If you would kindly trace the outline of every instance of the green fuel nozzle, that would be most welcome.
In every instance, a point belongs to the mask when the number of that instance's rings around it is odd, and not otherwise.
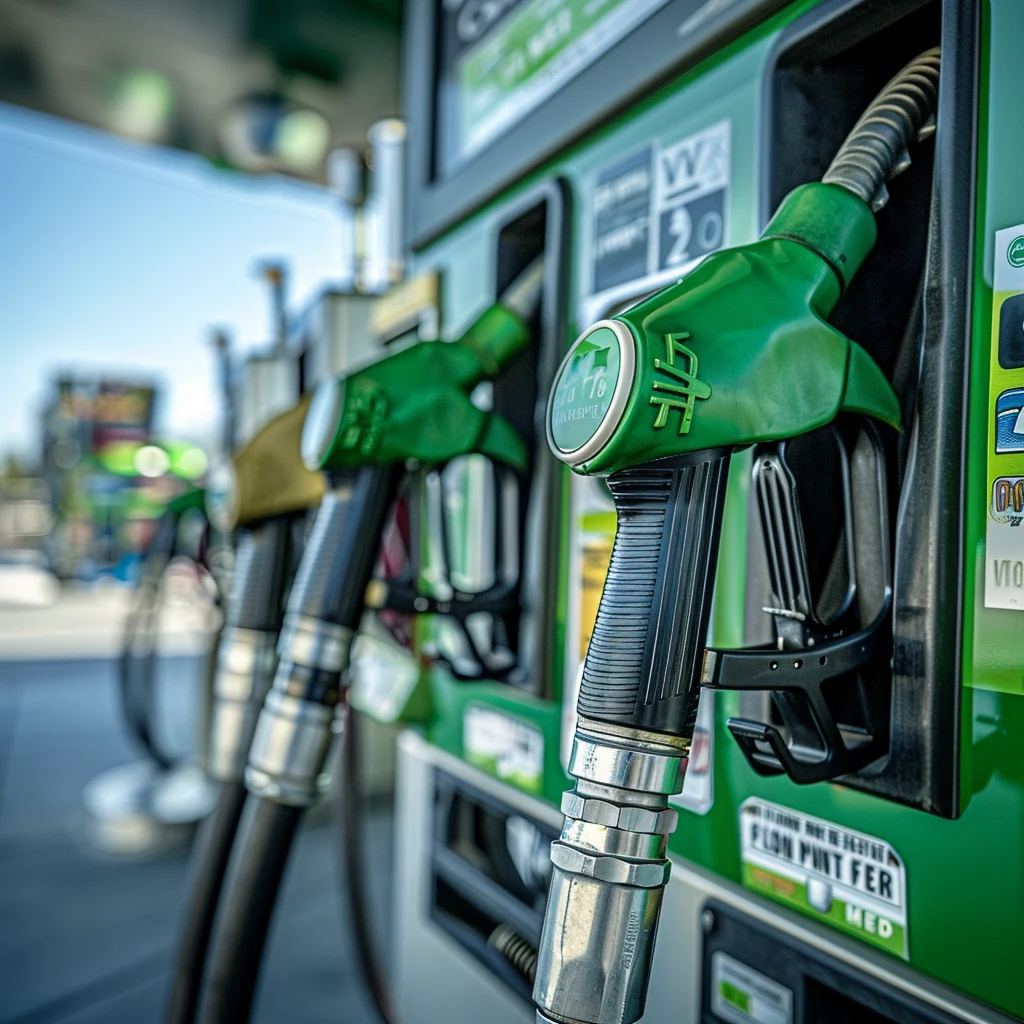
[[[305,419],[302,440],[303,460],[309,468],[332,471],[331,486],[321,503],[289,596],[275,679],[256,727],[245,778],[250,791],[269,799],[300,806],[313,802],[318,794],[352,643],[363,612],[382,533],[404,462],[414,459],[429,465],[444,462],[458,455],[479,452],[520,470],[528,464],[525,444],[510,423],[472,403],[471,392],[478,383],[494,376],[530,342],[529,322],[540,301],[544,266],[540,260],[530,265],[456,343],[419,342],[339,379],[326,381],[316,391]]]
[[[419,342],[348,375],[322,383],[314,396],[303,437],[303,457],[309,467],[327,470],[350,469],[372,464],[388,464],[414,459],[426,464],[436,464],[470,452],[481,452],[515,468],[524,469],[528,458],[524,443],[506,420],[473,404],[471,393],[478,383],[494,377],[530,342],[529,322],[540,302],[544,272],[542,259],[537,259],[512,282],[496,303],[485,311],[456,342]]]
[[[804,435],[830,424],[841,411],[899,429],[902,409],[890,384],[866,351],[826,320],[877,240],[873,211],[886,201],[885,181],[906,166],[908,145],[927,132],[937,95],[939,52],[931,49],[910,63],[885,87],[855,126],[822,182],[802,186],[787,196],[757,242],[711,254],[685,278],[581,334],[564,359],[548,403],[548,438],[555,455],[579,474],[606,475],[618,515],[611,561],[582,675],[569,771],[577,783],[563,798],[564,828],[552,849],[552,880],[538,956],[534,994],[539,1021],[566,1024],[631,1024],[643,1014],[661,902],[668,875],[667,842],[678,821],[668,797],[681,791],[702,683],[721,684],[721,672],[705,649],[730,455],[739,448]],[[859,635],[834,648],[842,664],[853,667],[868,642]],[[754,667],[739,665],[750,689],[774,689]],[[779,736],[764,734],[785,771],[787,763]]]
[[[876,226],[870,206],[841,186],[814,182],[796,189],[784,201],[757,242],[711,255],[685,278],[610,320],[601,321],[582,334],[562,363],[549,403],[549,440],[556,455],[578,473],[606,475],[628,467],[711,449],[726,449],[805,433],[830,422],[840,410],[856,410],[898,427],[900,418],[899,401],[868,353],[829,324],[826,319],[875,242]]]

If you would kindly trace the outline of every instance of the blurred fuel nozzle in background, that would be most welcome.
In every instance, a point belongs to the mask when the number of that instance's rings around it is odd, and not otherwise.
[[[190,898],[181,931],[178,960],[167,1019],[172,1024],[189,1024],[195,1017],[211,928],[246,797],[243,774],[257,718],[274,675],[285,598],[295,566],[303,517],[320,502],[324,492],[323,476],[307,469],[299,459],[300,435],[309,404],[307,396],[291,410],[273,419],[216,474],[220,484],[208,493],[208,511],[219,530],[236,535],[235,565],[214,677],[207,764],[208,774],[221,785],[217,806],[204,825],[194,858]]]
[[[483,380],[493,377],[530,342],[529,321],[540,302],[544,268],[538,259],[456,342],[422,341],[348,375],[322,382],[314,395],[303,427],[302,452],[307,468],[325,471],[330,482],[305,548],[288,601],[275,678],[257,722],[245,774],[246,787],[256,800],[246,845],[241,851],[216,939],[202,1018],[205,1024],[247,1021],[249,1015],[266,933],[294,834],[304,809],[316,801],[326,786],[325,764],[344,706],[344,677],[399,475],[406,463],[434,464],[475,451],[520,468],[528,461],[524,442],[506,420],[473,404],[469,393]]]

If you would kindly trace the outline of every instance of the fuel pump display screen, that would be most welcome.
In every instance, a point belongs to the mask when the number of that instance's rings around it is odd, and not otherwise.
[[[440,39],[437,122],[440,128],[437,155],[440,173],[444,176],[522,119],[635,28],[668,0],[446,0],[440,0]]]

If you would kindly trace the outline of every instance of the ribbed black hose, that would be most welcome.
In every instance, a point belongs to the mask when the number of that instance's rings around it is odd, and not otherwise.
[[[251,630],[278,633],[283,621],[285,591],[287,587],[289,562],[292,557],[292,540],[294,516],[284,515],[265,521],[250,529],[240,531],[237,543],[232,585],[226,608],[226,625]]]
[[[223,782],[216,808],[203,824],[194,856],[195,872],[187,888],[189,903],[181,930],[179,952],[166,1021],[170,1024],[192,1024],[198,1005],[206,958],[221,890],[247,794],[243,782]]]
[[[304,808],[257,799],[246,839],[230,877],[224,916],[218,924],[200,1024],[247,1024],[250,1016],[263,950],[287,861]]]
[[[363,802],[360,788],[358,718],[350,709],[343,741],[344,777],[339,788],[339,806],[343,853],[343,884],[348,906],[352,933],[358,962],[372,1000],[384,1024],[392,1024],[392,1006],[383,969],[375,951],[368,904],[368,889],[363,869]]]
[[[923,53],[906,65],[880,92],[851,131],[823,178],[823,182],[841,185],[877,209],[886,202],[885,182],[907,165],[909,144],[916,140],[936,110],[941,48],[935,47]]]

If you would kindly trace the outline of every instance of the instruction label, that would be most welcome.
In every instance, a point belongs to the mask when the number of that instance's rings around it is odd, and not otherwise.
[[[721,247],[724,241],[725,197],[730,168],[730,124],[721,122],[662,151],[657,160],[658,270],[680,267]]]
[[[465,710],[463,722],[463,750],[465,759],[475,766],[528,792],[540,793],[542,788],[543,766],[543,735],[539,730],[522,720],[482,706],[470,706]]]
[[[993,310],[991,348],[987,513],[985,568],[985,607],[1024,611],[1024,438],[1024,224],[998,231],[995,237]]]
[[[682,273],[698,259],[724,246],[728,195],[731,176],[731,122],[724,120],[668,146],[648,145],[598,171],[593,193],[592,291],[599,293],[678,268]]]
[[[594,291],[600,291],[645,276],[648,266],[653,175],[652,171],[653,147],[647,146],[599,173],[594,193]]]
[[[714,951],[711,960],[711,1007],[716,1017],[730,1024],[793,1024],[793,994],[790,989],[721,951]]]
[[[756,798],[750,798],[740,806],[742,877],[745,885],[900,957],[908,958],[905,867],[899,855],[883,840]]]

